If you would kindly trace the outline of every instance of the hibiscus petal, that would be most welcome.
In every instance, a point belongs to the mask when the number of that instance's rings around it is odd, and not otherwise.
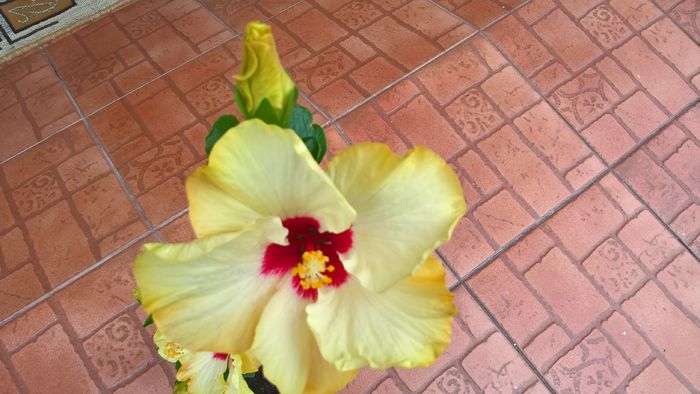
[[[236,231],[248,224],[257,217],[275,216],[283,219],[297,217],[312,217],[320,221],[322,231],[341,232],[349,228],[355,217],[355,212],[312,157],[301,140],[290,130],[266,124],[256,118],[241,123],[223,136],[215,145],[209,158],[209,164],[197,170],[187,182],[187,191],[193,228],[199,237],[223,232]]]
[[[357,218],[353,224],[353,248],[357,258],[347,260],[346,269],[360,280],[363,285],[374,291],[384,291],[408,275],[432,253],[434,249],[448,240],[457,222],[467,212],[460,183],[457,177],[441,157],[429,150],[419,147],[414,149],[402,158],[395,155],[384,144],[362,143],[348,148],[336,155],[328,166],[329,174],[339,189],[357,212]]]
[[[247,350],[252,342],[255,328],[261,312],[279,281],[277,277],[260,275],[260,268],[265,247],[270,243],[284,243],[287,232],[278,218],[269,218],[260,221],[250,228],[241,232],[222,234],[182,244],[146,244],[135,262],[134,273],[142,294],[143,307],[152,315],[160,331],[189,350],[229,353],[237,353]]]
[[[305,308],[308,302],[298,297],[290,285],[285,284],[271,299],[264,311],[256,331],[254,344],[250,351],[263,365],[266,378],[278,387],[281,393],[289,394],[304,393],[326,393],[338,391],[356,376],[357,371],[341,372],[322,358],[312,334],[306,322]]]
[[[250,389],[242,375],[245,369],[245,362],[240,355],[235,354],[230,356],[229,373],[227,379],[227,388],[224,394],[255,394]]]
[[[444,280],[445,272],[441,264],[431,256],[413,276],[403,280],[385,292],[375,293],[363,287],[357,279],[352,277],[345,285],[335,289],[323,289],[319,291],[318,302],[307,306],[308,322],[325,359],[331,361],[340,370],[352,370],[367,366],[378,369],[382,369],[397,366],[406,368],[423,367],[429,366],[447,346],[451,337],[451,321],[456,309],[452,301],[452,293],[447,290]]]
[[[197,352],[191,353],[181,359],[181,366],[177,373],[177,380],[182,381],[187,383],[187,389],[190,394],[202,394],[223,393],[226,389],[226,385],[223,376],[228,364],[227,358],[219,359],[214,357],[214,353],[208,352]]]

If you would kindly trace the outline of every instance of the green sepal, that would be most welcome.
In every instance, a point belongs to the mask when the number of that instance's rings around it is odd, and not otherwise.
[[[153,317],[152,315],[148,315],[148,316],[145,320],[143,324],[143,326],[144,328],[149,326],[153,324],[154,322]]]
[[[136,287],[132,290],[132,295],[133,293],[134,297],[138,303],[138,304],[142,304],[142,299],[140,291],[141,290],[137,287]]]
[[[280,127],[286,127],[289,123],[290,119],[294,111],[298,97],[298,88],[294,87],[285,104],[281,118]]]
[[[283,126],[273,106],[272,106],[267,98],[263,98],[259,105],[256,109],[253,118],[259,119],[268,124],[272,124],[276,125]]]
[[[180,381],[176,380],[173,389],[172,393],[175,394],[184,394],[189,393],[187,385],[187,383],[185,382]]]
[[[304,143],[309,151],[317,162],[321,162],[327,150],[327,143],[324,131],[322,127],[313,123],[313,117],[310,111],[301,105],[297,104],[294,108],[292,115],[288,123],[288,127],[294,130]]]
[[[235,84],[233,88],[234,92],[234,96],[236,104],[239,110],[245,119],[250,119],[251,117],[246,107],[242,97],[236,85]]]
[[[211,130],[205,139],[205,151],[208,156],[211,152],[215,143],[230,129],[238,125],[239,123],[238,119],[233,115],[221,115],[215,122],[212,126]]]
[[[176,371],[180,371],[179,370],[181,367],[181,363],[179,360],[175,362],[175,367]]]
[[[228,380],[229,372],[231,371],[227,368],[223,375],[224,380],[226,381]]]

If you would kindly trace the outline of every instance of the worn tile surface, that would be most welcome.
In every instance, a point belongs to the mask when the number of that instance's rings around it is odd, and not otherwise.
[[[241,62],[240,34],[250,19],[266,20],[273,26],[282,58],[318,123],[326,125],[331,155],[349,144],[368,140],[386,143],[401,155],[419,144],[437,151],[459,175],[470,208],[455,230],[452,241],[439,249],[459,311],[454,321],[452,344],[429,369],[363,370],[344,393],[693,392],[700,390],[699,357],[700,335],[700,90],[700,4],[693,0],[275,0],[256,1],[139,0],[0,67],[0,379],[0,392],[78,392],[167,393],[175,372],[155,354],[151,329],[140,328],[145,315],[133,298],[132,262],[142,242],[193,240],[184,193],[184,178],[204,160],[203,139],[218,114],[235,112],[229,85]]]

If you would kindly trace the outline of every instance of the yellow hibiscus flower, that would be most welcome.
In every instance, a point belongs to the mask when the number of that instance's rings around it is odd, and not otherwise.
[[[253,394],[242,375],[245,369],[253,369],[245,372],[254,372],[259,366],[253,362],[246,367],[245,362],[240,355],[229,355],[224,353],[202,352],[193,352],[184,348],[157,330],[153,339],[158,349],[159,356],[168,361],[174,363],[179,361],[181,365],[176,375],[177,381],[184,383],[175,389],[179,392],[191,394]],[[225,381],[224,374],[228,367],[229,373]],[[246,359],[249,363],[252,361]]]
[[[431,255],[435,248],[447,241],[466,208],[458,178],[438,155],[420,146],[403,157],[396,156],[384,145],[363,142],[343,150],[329,162],[327,174],[314,160],[300,139],[291,131],[250,119],[230,130],[214,145],[208,164],[197,169],[187,182],[190,216],[198,240],[182,244],[146,244],[134,267],[145,310],[151,313],[160,330],[192,350],[233,354],[245,352],[263,363],[266,377],[284,393],[326,393],[341,389],[356,375],[358,368],[424,367],[432,363],[449,343],[454,305],[444,282],[445,270]]]

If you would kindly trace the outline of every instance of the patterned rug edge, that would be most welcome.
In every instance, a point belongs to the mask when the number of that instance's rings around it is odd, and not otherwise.
[[[30,42],[20,48],[15,48],[6,54],[0,55],[0,65],[2,65],[18,58],[30,51],[38,47],[51,41],[59,39],[77,30],[109,13],[113,12],[133,2],[135,0],[120,0],[108,6],[103,9],[96,12],[96,13],[79,18],[74,22],[47,35]]]

